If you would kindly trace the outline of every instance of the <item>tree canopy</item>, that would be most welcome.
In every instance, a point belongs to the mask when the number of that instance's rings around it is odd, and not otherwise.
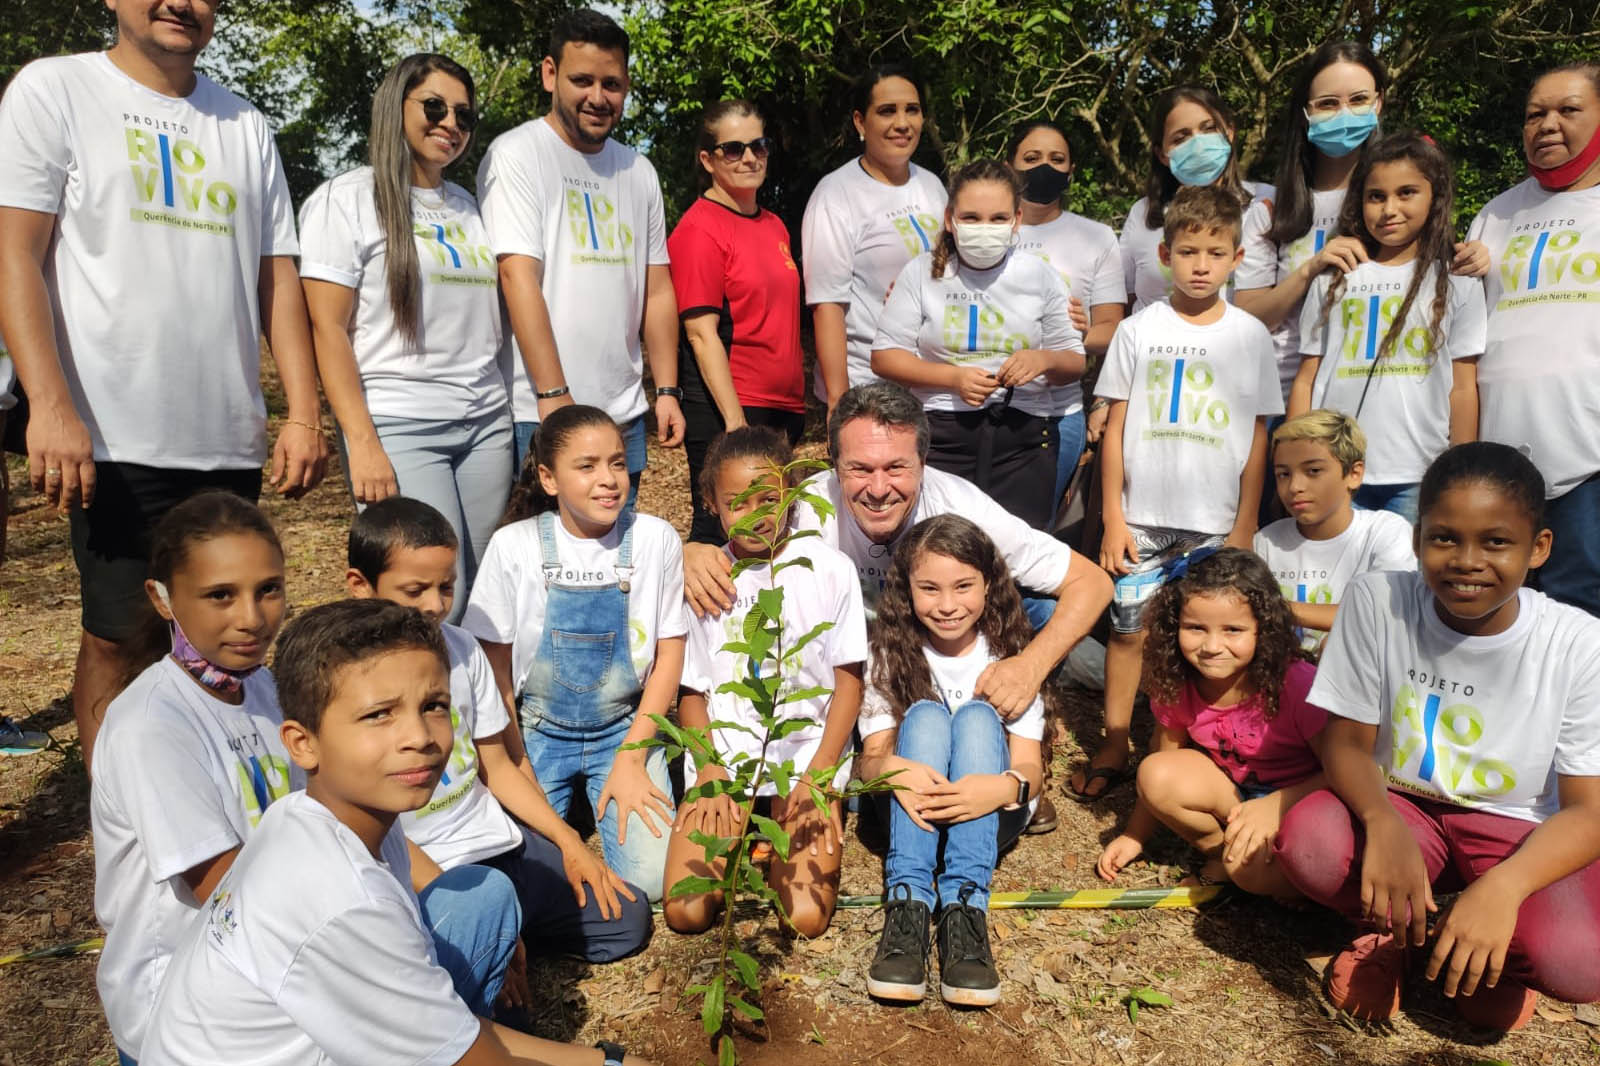
[[[1596,52],[1600,37],[1591,0],[1342,0],[1329,4],[1187,0],[1154,5],[1125,0],[648,0],[627,0],[620,6],[633,39],[629,114],[618,135],[648,152],[661,175],[672,217],[693,197],[692,143],[698,113],[707,102],[739,94],[759,103],[780,146],[763,196],[794,225],[817,178],[854,153],[848,122],[851,80],[875,62],[907,61],[926,77],[930,120],[918,160],[938,171],[975,156],[1000,152],[1017,123],[1051,117],[1070,129],[1076,158],[1073,208],[1114,224],[1140,190],[1148,160],[1145,126],[1153,97],[1171,85],[1189,83],[1215,88],[1237,115],[1239,156],[1248,176],[1270,181],[1278,153],[1277,125],[1291,85],[1307,57],[1325,40],[1348,36],[1373,45],[1394,76],[1385,114],[1387,128],[1414,126],[1432,135],[1458,162],[1460,208],[1465,216],[1523,175],[1518,134],[1522,95],[1540,69]],[[388,65],[412,50],[446,51],[475,72],[484,124],[454,176],[468,186],[483,150],[496,134],[547,109],[537,69],[561,0],[228,0],[202,67],[270,115],[297,199],[330,174],[363,161],[371,93]],[[101,0],[11,0],[0,34],[0,78],[36,56],[102,47],[115,27]]]

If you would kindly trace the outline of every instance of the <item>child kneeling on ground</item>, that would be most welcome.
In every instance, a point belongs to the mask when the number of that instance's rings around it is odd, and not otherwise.
[[[1520,1028],[1533,1015],[1538,991],[1568,1003],[1600,998],[1600,621],[1525,586],[1525,578],[1548,558],[1553,537],[1543,523],[1546,494],[1541,474],[1521,452],[1501,443],[1477,442],[1453,446],[1432,463],[1421,481],[1415,546],[1419,572],[1364,574],[1348,588],[1309,698],[1330,712],[1323,757],[1329,788],[1309,796],[1290,812],[1277,839],[1276,864],[1305,896],[1370,925],[1326,970],[1329,999],[1361,1018],[1389,1018],[1398,1012],[1407,972],[1438,980],[1470,1024],[1502,1030]],[[1429,933],[1436,892],[1460,892]]]
[[[447,651],[437,627],[413,609],[381,601],[348,600],[313,608],[287,626],[276,662],[284,746],[308,779],[307,789],[274,802],[191,925],[165,977],[140,1058],[146,1066],[213,1066],[217,1063],[298,1064],[405,1062],[435,1066],[484,1066],[522,1063],[589,1064],[639,1062],[617,1048],[585,1049],[527,1036],[474,1016],[438,963],[409,884],[408,850],[397,817],[428,802],[450,757],[452,738]]]
[[[509,876],[521,906],[523,936],[534,953],[572,955],[590,962],[609,962],[637,952],[648,942],[653,923],[645,890],[627,884],[587,847],[579,834],[554,811],[528,767],[519,731],[513,728],[487,656],[469,632],[443,621],[453,604],[459,544],[446,516],[425,502],[397,495],[366,507],[354,520],[349,535],[346,589],[355,598],[378,597],[416,608],[440,627],[449,658],[453,751],[433,797],[423,807],[400,816],[404,833],[422,852],[413,852],[413,883],[428,884],[442,872],[490,866]],[[473,921],[477,901],[460,895],[451,908],[436,907],[448,921]]]
[[[1033,636],[1017,588],[994,543],[976,525],[960,516],[942,515],[916,524],[899,543],[881,596],[871,638],[872,663],[858,727],[864,741],[856,776],[866,780],[895,771],[893,800],[880,796],[890,830],[886,868],[885,927],[868,976],[868,992],[882,999],[915,1003],[925,996],[930,918],[937,905],[941,997],[954,1004],[985,1007],[999,1002],[1000,988],[988,937],[986,914],[992,876],[1000,852],[1023,832],[1042,783],[1041,739],[1045,728],[1044,706],[1039,696],[1015,719],[1004,722],[991,705],[973,697],[991,664],[1020,652]]]
[[[1283,898],[1299,897],[1271,862],[1272,845],[1287,810],[1324,785],[1319,756],[1327,714],[1305,700],[1316,670],[1299,655],[1293,620],[1264,563],[1251,552],[1225,547],[1209,555],[1191,554],[1188,567],[1149,602],[1143,676],[1157,725],[1151,752],[1140,764],[1137,776],[1138,801],[1124,831],[1106,846],[1097,865],[1098,875],[1111,882],[1142,850],[1159,821],[1197,848],[1205,859],[1195,880],[1201,883],[1234,882],[1249,892]]]
[[[753,561],[735,577],[735,601],[730,611],[690,621],[679,709],[680,724],[706,730],[713,721],[745,727],[712,729],[712,741],[724,759],[736,754],[794,766],[795,779],[787,797],[780,798],[771,774],[762,784],[755,803],[790,834],[789,859],[774,855],[767,873],[787,926],[804,936],[820,936],[828,926],[836,904],[843,847],[842,810],[837,799],[820,809],[800,778],[844,762],[830,780],[817,782],[824,788],[841,789],[851,774],[845,754],[861,702],[861,669],[868,652],[864,608],[856,568],[846,556],[813,537],[792,541],[774,556],[771,547],[788,534],[789,513],[762,520],[751,534],[732,535],[736,523],[763,507],[777,507],[783,491],[782,470],[794,458],[787,442],[770,428],[749,426],[733,430],[713,443],[706,457],[700,488],[707,510],[716,515],[730,540],[725,549],[733,561]],[[783,641],[788,647],[820,626],[823,630],[796,653],[785,653],[781,694],[804,690],[817,694],[778,706],[782,719],[810,718],[812,724],[768,741],[750,699],[722,690],[724,684],[749,678],[749,656],[723,649],[725,642],[746,640],[745,620],[760,594],[775,585],[782,591]],[[695,831],[722,838],[740,832],[739,811],[727,794],[699,799],[681,808],[668,848],[664,918],[673,930],[693,934],[709,927],[723,903],[720,895],[670,896],[671,886],[686,876],[720,877],[722,870],[705,862],[703,848],[688,836]],[[694,787],[729,778],[726,770],[711,762],[699,768]],[[765,677],[781,667],[771,655],[758,668]]]

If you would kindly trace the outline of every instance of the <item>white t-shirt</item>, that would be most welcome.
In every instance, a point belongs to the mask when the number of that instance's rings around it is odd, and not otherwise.
[[[951,713],[973,698],[978,679],[995,658],[990,652],[986,638],[979,634],[975,643],[963,656],[945,656],[926,644],[923,648],[937,690]],[[863,738],[898,727],[895,715],[886,696],[870,683],[870,664],[868,682],[864,689],[862,709],[858,721],[858,731]],[[1045,724],[1042,697],[1037,695],[1023,713],[1005,724],[1006,732],[1031,740],[1042,740]]]
[[[268,806],[304,784],[298,769],[292,766],[278,733],[281,720],[273,679],[265,668],[245,679],[243,705],[228,704],[210,695],[168,656],[147,669],[108,705],[104,726],[96,739],[90,810],[96,863],[95,911],[107,938],[95,978],[116,1046],[140,1060],[149,1016],[170,960],[199,907],[181,874],[246,842]]]
[[[376,859],[356,835],[317,800],[301,792],[275,805],[192,925],[159,997],[140,1066],[203,1066],[247,1062],[257,1066],[328,1066],[364,1063],[406,1063],[421,1066],[453,1066],[479,1037],[480,1023],[454,991],[450,976],[439,964],[409,884],[410,868],[403,834],[392,826]]]
[[[1515,445],[1533,460],[1545,478],[1548,497],[1560,497],[1600,469],[1600,370],[1600,187],[1573,192],[1548,192],[1531,178],[1496,197],[1474,219],[1467,237],[1487,244],[1492,262],[1484,282],[1489,319],[1485,352],[1478,368],[1481,438]]]
[[[932,253],[925,253],[908,262],[901,271],[879,317],[874,349],[900,348],[931,362],[980,367],[996,373],[1014,351],[1025,349],[1083,350],[1082,336],[1071,323],[1068,291],[1058,272],[1037,255],[1008,253],[998,265],[985,270],[973,269],[952,255],[942,278],[934,279],[931,272]],[[1052,417],[1064,413],[1055,404],[1055,390],[1042,375],[1015,388],[1011,406],[1035,416]],[[978,410],[949,389],[910,386],[927,411],[966,412]],[[1000,403],[1006,390],[995,389],[982,407]]]
[[[1166,299],[1171,289],[1171,269],[1160,262],[1159,246],[1164,239],[1163,226],[1150,227],[1147,222],[1150,202],[1147,196],[1134,203],[1126,217],[1119,238],[1126,299],[1130,300],[1135,313],[1149,304]],[[1241,184],[1251,197],[1247,212],[1263,198],[1270,198],[1274,192],[1271,185],[1246,181]],[[1231,300],[1235,287],[1241,287],[1237,274],[1228,281],[1223,291],[1225,299]]]
[[[990,537],[1006,561],[1013,578],[1026,590],[1052,597],[1066,579],[1073,553],[1068,546],[1012,515],[976,486],[959,477],[925,465],[919,494],[902,530],[902,534],[924,519],[950,513],[970,519]],[[806,487],[834,504],[835,514],[823,522],[809,505],[795,508],[794,528],[820,530],[822,542],[843,552],[855,565],[869,617],[885,582],[897,541],[881,545],[870,540],[853,518],[836,474],[830,470],[813,475]]]
[[[1454,632],[1439,619],[1431,591],[1417,573],[1385,573],[1360,576],[1348,587],[1307,701],[1342,717],[1379,726],[1377,758],[1391,786],[1406,792],[1527,821],[1542,822],[1558,809],[1557,775],[1600,776],[1600,621],[1528,588],[1519,590],[1519,615],[1507,632],[1476,638]]]
[[[420,294],[417,346],[404,343],[389,303],[385,240],[376,212],[371,167],[360,167],[321,184],[301,207],[301,276],[356,290],[356,305],[349,329],[368,409],[373,416],[415,419],[473,419],[502,410],[509,401],[499,362],[502,339],[497,266],[472,195],[449,181],[436,190],[412,187],[413,230],[419,264]]]
[[[10,146],[0,177],[0,205],[56,215],[57,222],[45,265],[58,352],[76,410],[88,426],[95,458],[174,469],[246,469],[260,466],[266,457],[266,413],[260,386],[259,278],[264,257],[297,255],[293,207],[266,118],[246,102],[200,74],[189,97],[166,97],[133,81],[100,52],[37,60],[15,74],[0,104],[0,142]]]
[[[786,641],[792,642],[822,623],[833,624],[786,662],[782,693],[817,687],[834,688],[836,667],[865,663],[868,653],[865,615],[856,571],[845,555],[813,538],[792,542],[778,557],[777,586],[784,592],[782,619]],[[769,565],[749,566],[735,580],[735,604],[731,611],[690,620],[681,687],[706,694],[710,720],[739,722],[761,733],[752,703],[738,695],[716,691],[724,683],[748,677],[748,656],[722,650],[725,643],[744,640],[745,621],[760,592],[771,586]],[[821,743],[831,698],[831,693],[779,706],[782,718],[810,718],[814,724],[767,745],[769,762],[791,761],[796,772],[807,771]],[[760,738],[734,729],[715,730],[713,740],[724,757],[736,752],[759,758],[762,746]],[[834,780],[839,787],[850,778],[848,761]],[[760,670],[768,675],[776,659],[770,655]],[[781,566],[795,559],[809,559],[811,565]],[[768,782],[761,793],[773,794],[776,788]]]
[[[1236,291],[1275,287],[1316,254],[1336,232],[1339,213],[1345,197],[1345,189],[1312,191],[1312,222],[1308,232],[1296,240],[1280,245],[1267,239],[1266,234],[1272,223],[1273,207],[1270,194],[1251,203],[1244,214],[1242,242],[1245,255],[1232,280]],[[1306,350],[1300,338],[1301,313],[1305,303],[1304,299],[1289,310],[1282,323],[1272,331],[1278,359],[1283,393],[1286,397],[1298,370],[1300,353]]]
[[[1392,267],[1367,261],[1345,276],[1346,289],[1324,322],[1319,322],[1333,276],[1326,272],[1315,277],[1303,303],[1299,333],[1303,355],[1322,358],[1312,390],[1311,407],[1332,409],[1356,416],[1368,440],[1365,480],[1376,485],[1419,483],[1428,465],[1449,446],[1452,361],[1482,355],[1486,326],[1482,284],[1475,278],[1448,276],[1448,302],[1436,350],[1429,327],[1433,317],[1434,281],[1425,279],[1408,314],[1403,332],[1382,360],[1377,355],[1415,274],[1415,262]]]
[[[620,424],[645,412],[641,331],[649,267],[669,264],[662,198],[656,171],[643,155],[611,139],[593,156],[570,147],[543,117],[526,122],[494,139],[479,168],[478,187],[483,221],[494,255],[522,254],[543,262],[543,292],[565,379],[574,402],[601,407]],[[514,339],[506,349],[514,415],[517,421],[538,421],[537,400]]]
[[[429,802],[418,810],[402,813],[399,820],[405,835],[444,870],[506,853],[521,843],[521,831],[483,782],[475,739],[500,736],[510,722],[489,662],[475,638],[465,630],[449,624],[440,625],[450,660],[451,717],[454,741],[451,757]]]
[[[1126,301],[1121,254],[1116,233],[1108,226],[1069,212],[1064,212],[1054,220],[1038,225],[1021,225],[1016,250],[1034,253],[1049,263],[1067,285],[1070,296],[1079,299],[1087,316],[1096,305],[1111,304],[1123,305]],[[1054,387],[1053,405],[1064,414],[1072,414],[1082,409],[1082,384],[1075,382],[1068,385]]]
[[[461,626],[483,641],[511,644],[514,687],[519,693],[543,639],[546,596],[544,562],[536,516],[495,530],[480,565]],[[627,598],[630,652],[638,680],[643,685],[653,664],[658,640],[686,635],[682,546],[674,529],[660,518],[638,513],[633,529],[632,556],[634,570]],[[570,533],[557,515],[553,525],[561,569],[556,580],[566,586],[581,587],[615,585],[621,534],[617,526],[600,538],[580,538]]]
[[[1255,317],[1225,302],[1223,317],[1207,326],[1186,322],[1166,301],[1159,301],[1119,322],[1097,384],[1097,396],[1128,402],[1123,435],[1123,505],[1125,521],[1133,525],[1223,535],[1232,529],[1241,506],[1239,481],[1252,447],[1256,418],[1283,413],[1270,333]]]
[[[936,175],[910,163],[908,182],[897,187],[871,178],[857,157],[822,177],[807,203],[802,222],[802,260],[807,304],[839,303],[848,305],[845,316],[849,386],[876,381],[869,365],[879,316],[890,287],[908,260],[933,249],[941,232],[947,193]],[[826,399],[819,370],[814,386],[818,399]]]
[[[1412,545],[1412,527],[1404,518],[1392,512],[1354,509],[1347,529],[1329,539],[1307,540],[1292,517],[1280,519],[1257,531],[1252,547],[1272,571],[1285,598],[1292,602],[1312,604],[1339,604],[1348,585],[1359,574],[1376,571],[1415,571],[1416,560]],[[1320,648],[1327,633],[1308,629],[1304,635],[1303,646],[1314,651]]]

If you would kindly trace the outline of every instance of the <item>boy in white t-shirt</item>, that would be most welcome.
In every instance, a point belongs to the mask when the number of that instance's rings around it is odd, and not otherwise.
[[[1087,768],[1074,774],[1068,786],[1078,799],[1089,803],[1127,779],[1128,735],[1141,672],[1143,609],[1155,592],[1184,567],[1191,552],[1227,545],[1250,546],[1266,461],[1266,418],[1284,411],[1270,333],[1257,319],[1222,300],[1222,289],[1240,260],[1240,208],[1236,197],[1213,186],[1182,188],[1167,208],[1161,258],[1174,272],[1170,295],[1119,323],[1097,385],[1097,395],[1112,401],[1102,445],[1103,537],[1099,562],[1116,580],[1106,661],[1106,739]]]
[[[590,1050],[529,1037],[475,1016],[452,989],[450,977],[438,963],[409,885],[409,860],[397,816],[427,804],[450,758],[452,739],[447,650],[438,628],[416,611],[386,602],[347,600],[312,609],[290,623],[279,646],[277,683],[284,714],[282,740],[295,764],[308,775],[307,789],[275,803],[218,885],[176,954],[156,1003],[140,1060],[148,1066],[198,1066],[247,1061],[265,1066],[402,1061],[421,1065],[638,1062],[613,1044]]]
[[[453,753],[432,798],[422,808],[400,815],[405,836],[421,850],[412,854],[413,867],[423,862],[430,868],[413,882],[427,883],[444,871],[476,863],[497,869],[511,878],[521,904],[524,938],[535,953],[572,955],[590,962],[610,962],[634,953],[648,942],[653,923],[646,892],[623,881],[552,808],[528,768],[519,731],[513,729],[488,658],[470,632],[444,622],[453,601],[459,543],[446,517],[427,503],[406,497],[391,497],[370,506],[355,518],[349,534],[346,588],[354,598],[380,598],[416,608],[441,627],[449,659]]]
[[[1302,632],[1304,650],[1318,653],[1331,627],[1346,585],[1362,572],[1416,569],[1411,526],[1396,513],[1354,508],[1353,498],[1363,479],[1366,437],[1353,417],[1332,410],[1314,410],[1287,420],[1273,432],[1272,468],[1280,501],[1290,514],[1255,533],[1254,548],[1272,571]]]
[[[582,8],[558,18],[541,69],[544,90],[552,95],[551,111],[496,138],[481,163],[478,178],[480,209],[493,251],[499,259],[501,291],[509,313],[519,365],[509,369],[519,465],[539,422],[555,407],[576,403],[601,407],[621,427],[627,449],[631,505],[646,461],[643,354],[649,357],[660,443],[672,447],[682,442],[685,421],[679,405],[676,301],[669,271],[664,211],[658,178],[648,159],[609,137],[621,117],[628,88],[629,36],[611,17]]]

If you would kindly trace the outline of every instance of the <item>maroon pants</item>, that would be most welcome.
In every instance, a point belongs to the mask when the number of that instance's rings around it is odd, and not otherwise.
[[[1600,863],[1595,863],[1532,894],[1520,907],[1504,974],[1554,999],[1575,1003],[1600,1002]],[[1361,918],[1361,857],[1364,847],[1364,829],[1334,792],[1322,789],[1296,804],[1285,817],[1273,855],[1290,881],[1308,898],[1354,918]],[[1406,796],[1391,790],[1387,796],[1418,844],[1435,891],[1459,891],[1512,854],[1537,824],[1442,802]]]

